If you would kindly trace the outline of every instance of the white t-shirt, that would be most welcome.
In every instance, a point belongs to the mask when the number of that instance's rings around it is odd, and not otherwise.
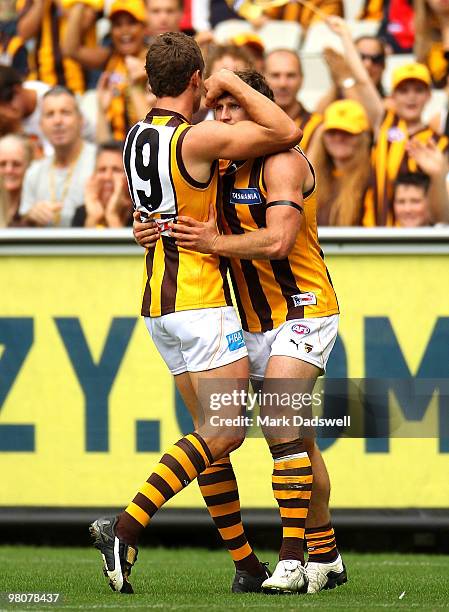
[[[51,202],[53,198],[59,203],[63,197],[63,207],[59,227],[70,227],[76,208],[84,204],[84,191],[86,182],[94,172],[95,166],[96,149],[95,145],[84,141],[82,150],[73,168],[60,168],[54,167],[54,156],[47,157],[32,163],[25,175],[19,214],[24,216],[37,202]],[[52,194],[52,185],[54,189],[54,194]]]

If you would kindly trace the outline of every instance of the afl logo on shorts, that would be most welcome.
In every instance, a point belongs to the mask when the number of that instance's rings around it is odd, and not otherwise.
[[[295,324],[291,327],[292,331],[299,335],[305,335],[310,333],[310,328],[303,324]]]

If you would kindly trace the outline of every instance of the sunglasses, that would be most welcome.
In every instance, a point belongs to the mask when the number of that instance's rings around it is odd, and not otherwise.
[[[377,54],[373,55],[361,53],[360,56],[362,60],[370,60],[372,63],[382,65],[385,63],[385,55],[383,54]]]

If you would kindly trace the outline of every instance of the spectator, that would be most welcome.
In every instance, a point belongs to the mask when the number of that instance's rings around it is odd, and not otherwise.
[[[317,218],[319,225],[350,226],[362,224],[364,197],[369,183],[370,173],[370,143],[369,122],[363,107],[357,102],[350,100],[342,100],[332,103],[326,110],[323,124],[320,129],[323,137],[316,139],[310,153],[315,169],[319,186]]]
[[[15,0],[2,0],[0,3],[0,65],[9,66],[13,67],[24,79],[28,73],[28,52],[21,37],[17,35],[17,15],[15,9]]]
[[[364,107],[374,131],[376,142],[372,156],[374,176],[373,181],[373,191],[366,202],[364,224],[369,225],[394,225],[394,217],[392,203],[394,181],[400,172],[415,171],[419,170],[431,175],[422,165],[427,160],[421,149],[409,144],[412,140],[428,147],[428,155],[438,157],[438,150],[447,153],[448,147],[448,139],[440,136],[423,121],[423,113],[425,106],[430,99],[431,75],[424,64],[414,63],[400,66],[393,72],[392,79],[391,110],[385,111],[384,102],[372,82],[356,50],[346,24],[338,17],[329,18],[329,23],[333,30],[341,36],[345,51],[345,58],[353,76],[352,83],[345,90],[345,95],[361,102]],[[432,221],[446,223],[449,219],[449,200],[440,180],[433,175],[429,192]]]
[[[371,20],[380,21],[383,19],[384,11],[384,0],[364,0],[364,5],[362,10],[359,16],[359,19],[364,20]]]
[[[179,32],[184,9],[182,0],[146,0],[148,32],[151,37],[168,32]]]
[[[384,15],[379,29],[378,36],[384,41],[389,53],[411,53],[413,49],[415,31],[414,22],[414,15],[413,0],[385,0]]]
[[[378,112],[376,144],[373,153],[373,167],[375,174],[375,188],[371,211],[367,210],[371,218],[368,224],[385,225],[394,225],[394,217],[392,203],[394,182],[399,173],[423,171],[430,176],[429,200],[432,222],[447,222],[449,218],[449,203],[443,175],[437,168],[442,164],[447,165],[445,159],[448,149],[448,139],[435,133],[422,119],[423,110],[430,98],[430,90],[431,78],[428,69],[422,64],[415,63],[401,66],[394,71],[392,77],[392,99],[395,111],[384,112],[383,107],[379,104]]]
[[[98,94],[99,108],[97,126],[97,141],[102,142],[112,139],[120,141],[124,139],[130,127],[149,112],[144,67],[146,54],[145,39],[147,16],[144,4],[139,0],[117,0],[112,4],[110,12],[112,48],[104,47],[91,48],[82,45],[80,37],[83,7],[80,3],[73,7],[64,45],[64,53],[73,58],[86,68],[100,68],[104,71],[98,85]]]
[[[4,225],[10,225],[19,221],[19,209],[22,189],[25,173],[32,160],[32,148],[29,142],[23,137],[16,135],[7,135],[0,139],[0,176],[3,188],[3,200],[5,205],[3,209],[3,217]]]
[[[106,227],[113,228],[131,226],[133,222],[132,207],[122,161],[123,145],[119,142],[111,141],[100,146],[97,153],[95,171],[86,183],[84,204],[76,209],[72,225],[78,227]]]
[[[343,4],[343,0],[311,0],[319,12],[313,11],[309,6],[305,6],[297,2],[286,2],[283,6],[266,9],[264,12],[264,16],[272,19],[298,22],[305,31],[314,23],[322,19],[321,14],[331,15],[343,17],[344,13]]]
[[[49,89],[48,85],[37,81],[22,81],[20,74],[11,67],[0,66],[0,135],[22,132],[39,141],[45,151],[50,145],[46,142],[40,126],[41,105],[42,97]]]
[[[204,34],[209,33],[212,38],[210,19],[210,0],[187,0],[183,2],[180,0],[181,4],[185,5],[180,9],[183,9],[183,15],[179,26],[181,31],[191,35],[191,34],[198,33]]]
[[[64,58],[62,52],[62,42],[66,35],[67,19],[73,0],[17,0],[17,10],[20,11],[18,25],[18,34],[26,41],[34,38],[36,42],[34,52],[35,73],[31,78],[39,80],[51,86],[58,85],[66,86],[76,93],[83,93],[86,88],[86,76],[81,65],[72,59]],[[80,27],[80,36],[81,44],[94,47],[96,43],[95,24],[97,10],[102,10],[103,0],[83,0],[83,18]]]
[[[301,63],[297,53],[288,49],[279,49],[267,54],[265,62],[265,77],[274,94],[276,104],[282,108],[296,123],[300,127],[303,132],[301,143],[301,147],[306,151],[310,148],[311,142],[322,119],[320,115],[308,112],[297,98],[303,82],[303,73]]]
[[[35,162],[30,167],[25,176],[23,192],[19,211],[25,225],[38,226],[70,226],[76,208],[84,203],[84,187],[87,180],[91,175],[95,165],[95,146],[82,140],[82,118],[74,94],[65,88],[58,86],[49,90],[43,97],[41,123],[43,132],[54,148],[54,155]]]
[[[394,213],[396,224],[400,227],[417,227],[430,226],[430,215],[428,195],[430,184],[430,180],[428,176],[422,173],[410,173],[400,174],[395,182],[393,201]]]
[[[265,68],[265,49],[263,41],[259,35],[253,32],[244,32],[234,36],[230,41],[231,44],[244,50],[248,54],[255,69],[263,75]]]
[[[328,65],[333,84],[328,92],[319,101],[316,108],[316,112],[323,113],[328,105],[332,103],[333,101],[347,97],[346,90],[353,88],[356,83],[352,69],[345,57],[331,48],[324,48],[323,55]],[[371,36],[362,36],[353,41],[353,48],[357,51],[364,66],[373,84],[382,98],[385,98],[385,93],[382,82],[385,65],[386,52],[385,47],[381,39]]]
[[[426,64],[430,71],[434,85],[437,87],[444,87],[448,76],[449,46],[449,4],[444,0],[415,0],[415,52],[418,62]]]

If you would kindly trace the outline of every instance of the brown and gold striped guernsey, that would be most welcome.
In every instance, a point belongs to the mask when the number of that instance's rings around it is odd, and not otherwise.
[[[181,154],[182,142],[191,126],[184,117],[172,111],[154,108],[145,119],[134,126],[129,133],[125,144],[124,164],[134,208],[146,218],[167,222],[181,214],[202,221],[208,220],[210,204],[217,206],[219,190],[218,162],[213,164],[209,180],[203,184],[190,177],[184,165]],[[232,305],[229,288],[226,280],[227,260],[214,255],[199,253],[176,246],[173,238],[168,236],[168,229],[158,241],[155,248],[146,251],[141,315],[155,317],[179,311]]]
[[[407,154],[406,145],[410,138],[407,127],[406,122],[398,117],[395,113],[388,111],[381,125],[376,143],[372,151],[373,184],[365,196],[363,226],[369,226],[377,225],[384,226],[394,226],[393,203],[393,195],[394,183],[399,174],[406,172],[417,172],[419,169],[415,161]],[[440,136],[427,126],[413,134],[414,138],[426,144],[431,138],[443,152],[448,152],[448,140],[446,136]]]
[[[289,256],[281,260],[247,260],[231,259],[231,275],[236,291],[236,298],[244,330],[252,332],[263,332],[277,327],[287,320],[328,316],[339,313],[337,300],[317,237],[315,186],[310,192],[303,194],[303,219],[295,244]],[[225,233],[240,234],[257,230],[266,226],[266,187],[264,181],[264,157],[230,165],[223,177],[223,223]],[[304,155],[300,149],[296,147],[297,155]]]

